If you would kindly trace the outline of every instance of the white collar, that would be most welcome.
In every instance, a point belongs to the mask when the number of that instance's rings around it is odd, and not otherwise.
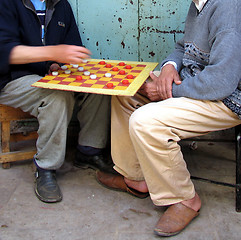
[[[195,5],[199,12],[201,11],[207,1],[208,0],[194,0],[192,1],[196,4]]]

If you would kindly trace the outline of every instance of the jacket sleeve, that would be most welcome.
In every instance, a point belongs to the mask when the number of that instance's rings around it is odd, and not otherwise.
[[[65,36],[64,43],[67,44],[73,45],[82,46],[82,42],[78,28],[76,22],[72,9],[69,3],[66,1],[67,2],[67,6],[69,13],[69,23],[67,31]]]
[[[0,74],[2,75],[8,73],[10,67],[9,63],[9,59],[11,51],[14,47],[20,44],[19,40],[19,36],[18,33],[19,33],[17,21],[16,7],[14,5],[13,1],[4,0],[0,0],[0,10],[1,8],[0,15]]]

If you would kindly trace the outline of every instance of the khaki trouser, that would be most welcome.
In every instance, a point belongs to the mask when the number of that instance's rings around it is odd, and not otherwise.
[[[112,97],[112,119],[111,123],[112,155],[116,170],[127,178],[135,181],[145,180],[149,190],[151,198],[155,205],[162,206],[176,203],[193,198],[195,194],[195,190],[188,170],[178,142],[182,139],[199,136],[214,131],[230,128],[241,123],[237,116],[220,101],[204,101],[185,98],[172,98],[162,101],[149,103],[148,99],[138,94],[133,97]]]
[[[15,80],[7,84],[0,92],[0,103],[8,105],[16,108],[20,107],[23,111],[28,112],[37,118],[39,124],[38,137],[36,145],[37,149],[37,153],[35,159],[38,166],[44,169],[57,169],[63,164],[65,157],[67,131],[68,125],[71,119],[75,102],[76,102],[78,111],[77,115],[80,125],[80,131],[79,135],[78,144],[85,146],[89,146],[97,148],[105,148],[108,139],[109,133],[110,107],[110,97],[102,95],[81,93],[77,94],[67,91],[62,91],[30,87],[34,82],[38,81],[41,77],[37,75],[30,75]]]

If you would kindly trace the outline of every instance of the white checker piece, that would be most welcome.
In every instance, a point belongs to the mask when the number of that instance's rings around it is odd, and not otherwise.
[[[85,71],[84,74],[85,76],[89,76],[90,74],[90,72],[89,71]]]
[[[67,66],[66,65],[62,65],[64,66],[61,66],[62,71],[63,70],[67,70]]]
[[[58,72],[57,71],[53,71],[52,74],[53,76],[57,76],[58,74]]]
[[[93,80],[97,78],[97,76],[95,75],[90,75],[90,78]]]
[[[110,78],[112,76],[111,73],[105,73],[105,77]]]
[[[70,74],[71,72],[71,70],[65,70],[65,74]]]

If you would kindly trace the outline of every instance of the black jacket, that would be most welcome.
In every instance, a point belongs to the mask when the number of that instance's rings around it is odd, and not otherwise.
[[[44,62],[16,65],[9,65],[9,56],[12,48],[18,45],[37,46],[44,46],[41,37],[41,24],[39,19],[30,0],[0,0],[0,90],[9,82],[15,79],[26,75],[37,74],[43,76],[47,73],[51,62]],[[46,20],[44,45],[68,44],[81,46],[82,44],[81,40],[71,7],[67,0],[47,0]]]

